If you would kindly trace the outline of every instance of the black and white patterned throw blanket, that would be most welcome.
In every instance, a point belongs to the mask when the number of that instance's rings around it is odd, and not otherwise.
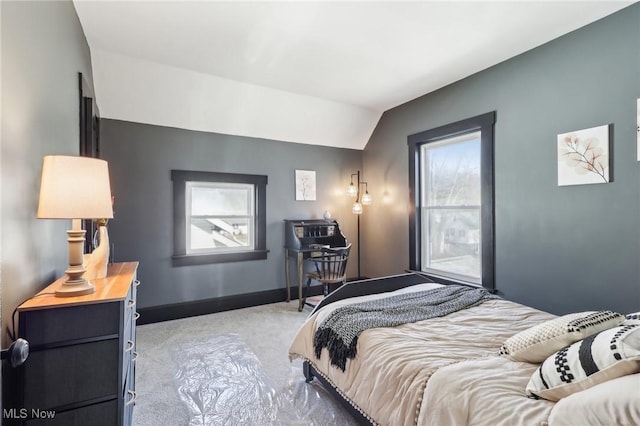
[[[320,325],[315,334],[314,343],[315,356],[319,359],[323,348],[328,348],[331,364],[345,371],[346,359],[353,359],[356,355],[356,348],[358,337],[365,329],[383,327],[393,327],[403,324],[444,316],[451,313],[477,305],[486,300],[500,298],[481,288],[475,288],[458,285],[448,285],[438,288],[424,291],[401,294],[371,301],[353,304],[338,308],[329,315]]]

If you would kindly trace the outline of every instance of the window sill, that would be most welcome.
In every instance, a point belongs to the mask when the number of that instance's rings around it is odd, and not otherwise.
[[[426,277],[437,283],[450,285],[451,284],[456,284],[474,287],[484,288],[492,293],[496,292],[494,287],[489,285],[484,285],[483,283],[456,277],[450,276],[444,274],[440,274],[432,270],[420,271],[407,270],[407,272],[413,272]]]
[[[267,258],[267,254],[270,250],[253,250],[255,251],[243,252],[234,252],[210,254],[182,255],[176,255],[172,256],[172,264],[174,267],[220,263],[259,260],[263,260]]]

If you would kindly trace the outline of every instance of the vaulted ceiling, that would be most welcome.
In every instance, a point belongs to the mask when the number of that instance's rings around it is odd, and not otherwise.
[[[303,143],[363,149],[383,112],[389,109],[475,73],[538,46],[630,5],[633,1],[289,1],[73,1],[91,50],[96,96],[101,117],[205,131]]]

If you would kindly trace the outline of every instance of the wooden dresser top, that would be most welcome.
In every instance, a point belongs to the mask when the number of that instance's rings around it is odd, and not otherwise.
[[[111,300],[124,300],[126,297],[137,270],[138,262],[125,262],[119,263],[108,264],[107,278],[91,280],[95,287],[95,292],[90,294],[72,297],[56,297],[54,293],[67,279],[66,275],[58,279],[53,283],[42,290],[33,297],[19,306],[18,311],[32,310],[45,308],[66,307],[84,304],[98,303]]]

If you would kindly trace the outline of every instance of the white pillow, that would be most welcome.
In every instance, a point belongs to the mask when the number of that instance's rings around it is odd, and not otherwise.
[[[573,394],[562,399],[555,404],[549,416],[549,426],[601,425],[622,425],[627,426],[640,425],[640,374],[631,374],[602,383],[588,389]]]
[[[526,394],[531,397],[538,397],[552,401],[557,401],[567,396],[612,379],[635,373],[640,371],[640,325],[626,325],[606,330],[566,347],[547,358],[532,376],[525,390]]]
[[[520,361],[534,363],[539,363],[545,360],[548,356],[565,347],[588,336],[621,324],[625,319],[624,315],[609,311],[589,311],[569,314],[539,324],[521,332],[507,339],[500,349],[498,353],[514,361]]]

